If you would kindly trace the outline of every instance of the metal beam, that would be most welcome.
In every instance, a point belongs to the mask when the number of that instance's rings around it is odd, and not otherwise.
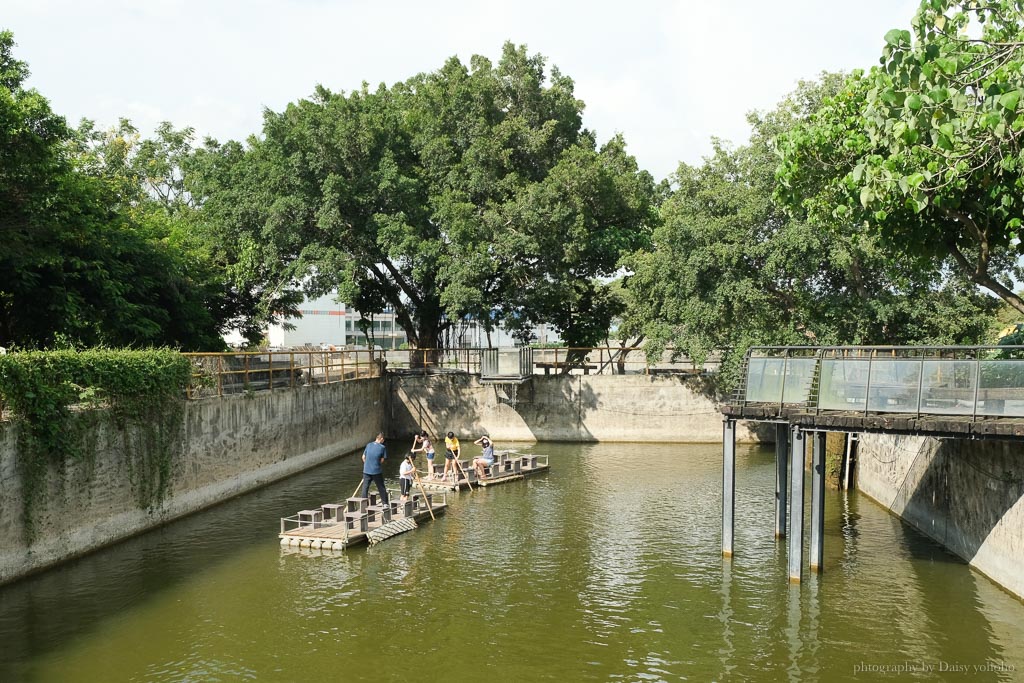
[[[723,476],[722,499],[722,552],[724,557],[731,557],[733,553],[734,525],[735,490],[735,442],[736,420],[726,419],[723,423]]]
[[[782,538],[786,537],[787,493],[787,472],[789,449],[789,432],[790,428],[787,423],[777,423],[776,428],[776,478],[775,501],[775,538]]]
[[[805,434],[799,427],[793,426],[791,434],[790,505],[790,520],[788,560],[790,582],[799,583],[802,578],[802,569],[804,497],[804,482]]]
[[[821,572],[823,565],[824,502],[825,472],[826,432],[820,431],[813,434],[812,486],[811,499],[811,511],[810,568],[812,572]]]

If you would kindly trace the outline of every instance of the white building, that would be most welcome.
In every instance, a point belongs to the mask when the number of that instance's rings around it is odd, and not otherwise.
[[[406,331],[398,324],[393,310],[387,307],[383,313],[366,315],[365,334],[359,323],[363,316],[356,310],[336,300],[336,294],[331,293],[314,299],[305,299],[299,307],[300,316],[269,327],[267,331],[267,343],[273,349],[286,349],[300,347],[378,347],[382,349],[399,349],[408,343]],[[452,347],[475,348],[488,347],[488,337],[482,326],[475,320],[468,320],[454,326],[446,335],[445,343]],[[555,331],[548,326],[542,325],[534,329],[534,342],[541,344],[558,343],[560,339]],[[500,328],[491,332],[490,345],[496,347],[515,347],[516,342],[508,331]],[[241,345],[243,342],[238,334],[225,336],[230,345]]]
[[[305,299],[299,307],[301,317],[288,319],[285,323],[270,326],[267,333],[268,344],[272,348],[290,348],[302,346],[334,346],[343,347],[347,344],[346,323],[348,311],[345,304],[337,302],[333,293],[313,299]]]

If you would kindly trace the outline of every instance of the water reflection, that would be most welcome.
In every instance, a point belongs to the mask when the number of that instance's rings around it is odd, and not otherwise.
[[[734,659],[736,650],[733,641],[734,637],[732,623],[734,611],[732,604],[732,574],[731,559],[723,559],[723,564],[721,590],[722,605],[719,615],[719,621],[722,626],[722,645],[719,650],[722,667],[720,677],[727,678],[736,667]]]
[[[456,496],[447,515],[377,546],[343,552],[283,552],[276,540],[277,518],[309,505],[346,496],[358,479],[358,458],[337,462],[38,577],[0,590],[0,681],[211,680],[322,680],[409,677],[413,670],[428,680],[678,680],[866,680],[854,667],[903,661],[983,663],[992,659],[1024,671],[1018,650],[1024,639],[1024,607],[871,502],[854,495],[827,495],[824,573],[796,586],[788,585],[785,543],[774,540],[774,454],[771,450],[741,449],[737,454],[736,556],[728,563],[720,558],[720,446],[538,444],[533,451],[552,455],[550,474]],[[1014,673],[985,673],[976,680],[1014,680]],[[943,680],[937,672],[920,674],[920,680]]]

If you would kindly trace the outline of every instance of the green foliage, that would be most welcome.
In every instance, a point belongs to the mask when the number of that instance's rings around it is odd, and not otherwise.
[[[177,164],[191,136],[190,130],[176,131],[165,123],[155,140],[142,141],[127,120],[111,131],[97,133],[88,121],[73,131],[38,92],[23,87],[28,68],[12,57],[13,39],[9,31],[0,34],[0,243],[0,345],[44,349],[63,339],[80,346],[128,346],[175,345],[191,351],[223,348],[220,334],[244,308],[245,296],[235,296],[224,284],[223,269],[195,230]]]
[[[633,274],[628,280],[630,308],[622,329],[625,334],[645,334],[648,356],[657,357],[667,345],[701,363],[712,349],[725,351],[721,375],[729,384],[749,345],[976,343],[984,339],[995,302],[926,260],[902,257],[882,248],[878,237],[849,224],[814,225],[788,213],[772,198],[776,190],[774,140],[794,127],[843,86],[842,77],[825,74],[819,82],[805,83],[773,112],[750,117],[755,131],[748,146],[733,150],[716,143],[715,154],[698,167],[682,165],[674,176],[671,191],[661,206],[661,223],[654,233],[654,249],[635,254],[628,262]]]
[[[134,449],[139,462],[129,461],[129,468],[137,474],[136,486],[141,507],[159,505],[169,485],[175,431],[180,429],[183,407],[183,394],[191,375],[191,363],[177,351],[167,350],[127,351],[95,349],[86,351],[34,351],[0,355],[0,400],[19,423],[18,463],[22,482],[25,527],[32,536],[32,511],[44,489],[47,470],[50,464],[61,468],[68,458],[79,460],[93,456],[93,449],[82,447],[80,435],[72,406],[106,407],[118,426],[127,434],[131,431],[142,433],[144,442]]]
[[[556,324],[564,338],[583,342],[608,318],[595,278],[612,274],[623,250],[638,247],[646,238],[652,182],[616,139],[598,150],[593,135],[581,127],[582,104],[573,96],[573,82],[555,69],[545,73],[544,60],[508,43],[497,66],[477,55],[468,66],[453,57],[442,68],[393,86],[338,94],[319,87],[312,98],[291,104],[281,113],[266,112],[262,139],[250,139],[248,145],[211,143],[197,154],[185,182],[192,195],[201,199],[203,219],[211,225],[239,283],[259,296],[265,310],[284,311],[290,291],[300,286],[313,296],[337,288],[340,297],[365,314],[393,308],[411,343],[420,348],[438,347],[443,331],[468,314],[489,324],[539,319]]]
[[[950,257],[962,273],[1024,313],[1024,302],[1013,291],[1008,274],[1016,269],[1021,247],[1019,234],[1024,206],[1024,182],[1021,137],[1024,124],[1021,95],[1024,90],[1024,14],[1014,0],[923,0],[913,20],[913,33],[900,29],[887,32],[880,66],[853,74],[841,90],[826,101],[807,123],[790,130],[780,143],[779,198],[820,225],[836,221],[865,226],[893,251],[940,261]]]

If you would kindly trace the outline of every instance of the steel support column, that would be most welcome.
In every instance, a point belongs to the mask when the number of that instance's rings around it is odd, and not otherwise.
[[[813,434],[813,452],[812,473],[810,547],[810,570],[821,573],[823,565],[824,502],[825,472],[826,432],[820,431]]]
[[[779,422],[776,426],[776,478],[775,501],[775,538],[782,538],[786,537],[787,493],[787,472],[789,449],[789,424]]]
[[[805,443],[805,433],[798,427],[793,427],[791,433],[790,506],[790,520],[788,561],[790,582],[799,583],[802,578],[802,569],[804,498],[804,464],[806,448]]]
[[[723,421],[723,475],[722,498],[722,552],[724,557],[731,557],[733,553],[735,490],[735,436],[736,424],[735,420],[727,419]]]

